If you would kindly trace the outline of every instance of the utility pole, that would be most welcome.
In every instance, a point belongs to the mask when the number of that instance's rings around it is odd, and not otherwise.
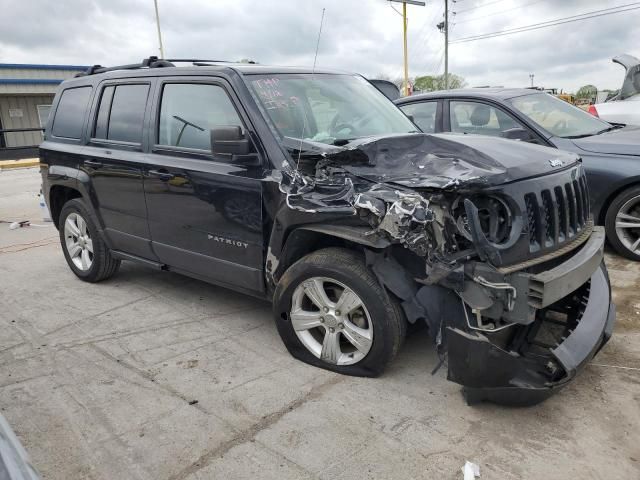
[[[408,25],[407,14],[407,4],[415,5],[420,6],[425,6],[425,1],[407,0],[388,0],[391,2],[402,3],[403,5],[402,13],[403,21],[403,48],[404,54],[403,58],[404,76],[404,81],[403,85],[404,95],[407,96],[409,95],[409,85],[408,62],[407,30]]]
[[[449,89],[449,56],[448,52],[449,46],[449,42],[448,38],[449,34],[449,9],[448,0],[444,0],[445,4],[444,15],[444,19],[436,26],[440,32],[444,34],[445,47],[444,50],[444,59],[445,71],[444,75],[445,85],[445,89]]]
[[[448,50],[449,44],[448,36],[449,30],[449,21],[448,0],[443,0],[445,1],[444,26],[445,48],[445,61],[444,59],[445,65],[445,89],[448,90],[449,88],[449,74],[448,70],[449,60]]]
[[[533,89],[534,85],[534,79],[535,75],[533,74],[529,74],[529,75],[531,82],[531,86]]]
[[[407,34],[407,17],[406,13],[407,7],[406,2],[403,2],[403,52],[404,74],[404,95],[407,96],[409,95],[409,87],[408,64],[408,57]]]
[[[159,44],[160,58],[165,58],[164,53],[162,40],[160,23],[158,5],[158,0],[154,0],[155,12],[156,19],[157,29]]]

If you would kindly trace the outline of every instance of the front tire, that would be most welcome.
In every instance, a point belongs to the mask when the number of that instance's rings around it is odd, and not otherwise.
[[[606,233],[610,243],[617,252],[621,255],[632,260],[640,261],[640,186],[634,186],[624,191],[613,200],[607,211],[605,222]]]
[[[59,230],[61,245],[67,263],[76,276],[86,282],[98,282],[106,279],[115,274],[120,265],[120,260],[114,259],[99,233],[92,217],[81,199],[73,199],[65,203],[61,211],[59,223]]]
[[[308,255],[291,266],[280,279],[274,295],[274,314],[279,333],[288,351],[296,358],[306,363],[347,375],[374,377],[380,375],[397,354],[406,334],[406,321],[398,303],[380,284],[375,276],[365,264],[363,256],[353,251],[339,248],[327,248]]]

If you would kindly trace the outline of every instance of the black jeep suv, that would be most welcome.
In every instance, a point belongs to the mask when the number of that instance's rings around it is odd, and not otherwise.
[[[603,255],[604,231],[592,224],[586,180],[579,157],[550,148],[479,136],[456,137],[424,134],[377,89],[360,76],[336,72],[197,61],[183,68],[153,57],[138,65],[107,68],[97,66],[60,86],[41,148],[43,188],[70,268],[82,280],[96,282],[114,275],[122,260],[136,261],[272,300],[278,331],[291,354],[310,364],[351,375],[378,376],[398,352],[409,324],[426,323],[452,381],[463,385],[468,402],[537,403],[570,381],[610,337],[615,317]]]

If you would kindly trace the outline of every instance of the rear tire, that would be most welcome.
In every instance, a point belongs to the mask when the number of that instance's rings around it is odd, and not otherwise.
[[[98,282],[106,279],[115,274],[120,265],[120,260],[113,258],[108,248],[99,233],[92,217],[81,199],[72,199],[63,206],[59,219],[59,230],[61,245],[66,260],[73,273],[83,281],[92,282]]]
[[[625,190],[614,199],[607,210],[605,221],[605,227],[608,240],[614,249],[621,255],[632,260],[640,261],[640,184]]]
[[[327,248],[307,255],[291,266],[280,279],[274,294],[274,316],[279,333],[288,351],[296,358],[308,364],[347,375],[374,377],[380,375],[397,354],[406,334],[406,321],[398,303],[381,285],[373,273],[365,264],[364,257],[356,252],[340,248]],[[315,300],[324,296],[324,302]]]

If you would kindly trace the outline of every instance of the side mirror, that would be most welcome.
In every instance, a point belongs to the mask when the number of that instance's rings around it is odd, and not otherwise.
[[[530,133],[526,129],[519,127],[512,128],[502,131],[502,137],[507,139],[518,140],[527,142],[532,140]]]
[[[257,154],[252,151],[252,146],[251,142],[247,137],[241,126],[219,126],[210,130],[211,148],[213,157],[223,157],[233,163],[248,165],[260,165],[260,160]]]

